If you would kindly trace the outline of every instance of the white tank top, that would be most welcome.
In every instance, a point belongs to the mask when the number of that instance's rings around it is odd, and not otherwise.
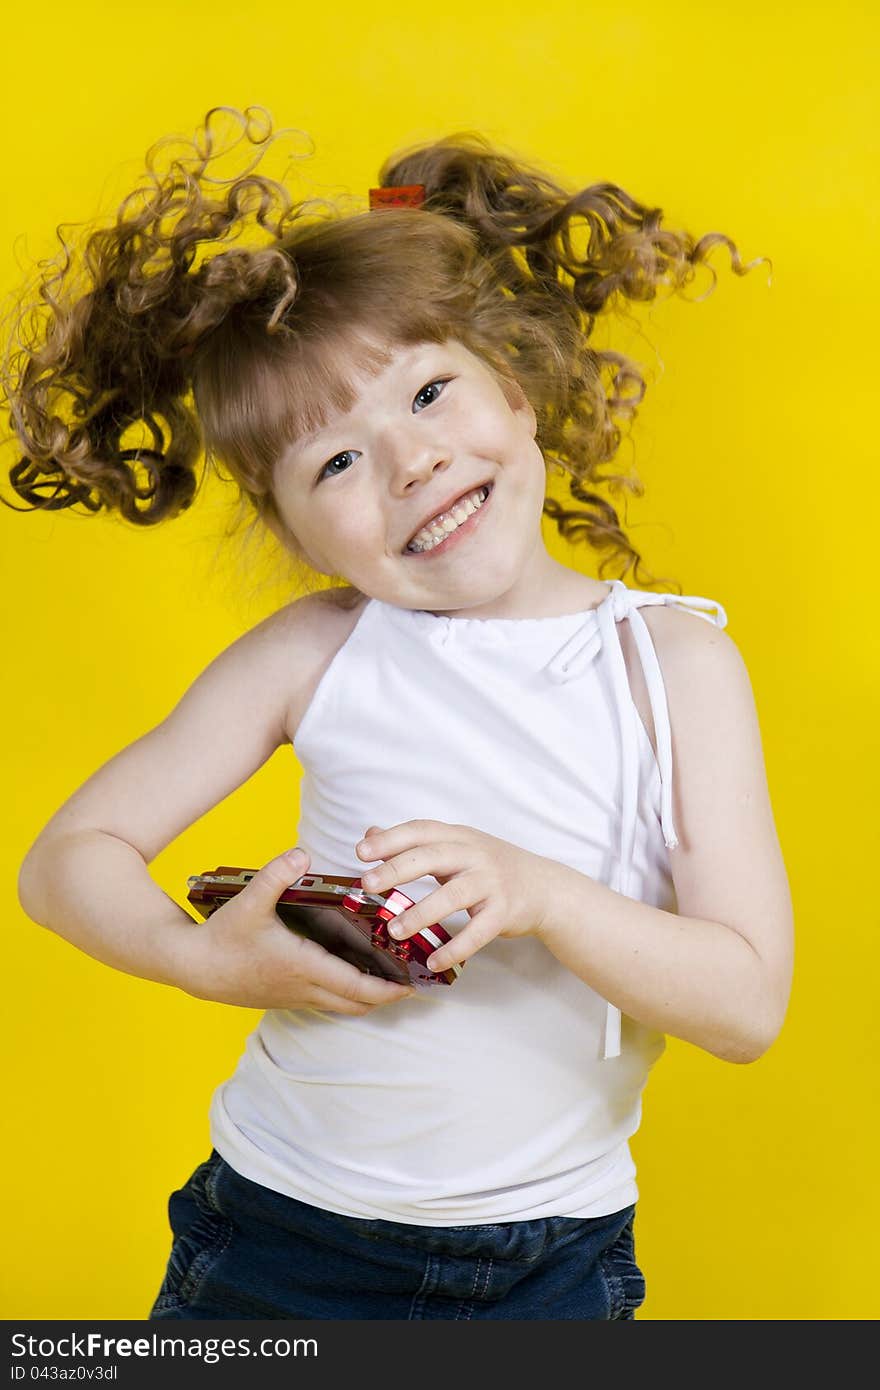
[[[470,958],[457,982],[357,1017],[308,1008],[264,1013],[232,1077],[216,1090],[211,1107],[211,1142],[238,1173],[277,1192],[344,1215],[434,1226],[510,1222],[550,1216],[592,1217],[610,1214],[638,1200],[629,1140],[641,1121],[641,1092],[665,1037],[620,1014],[533,937],[494,940]],[[606,598],[592,611],[538,619],[451,618],[370,600],[321,679],[296,735],[296,752],[303,768],[298,844],[308,851],[313,872],[359,876],[365,867],[354,851],[366,828],[422,818],[465,824],[572,867],[634,899],[674,912],[675,900],[667,850],[678,844],[672,820],[670,727],[661,672],[640,605],[678,604],[723,628],[727,613],[710,599],[633,590],[613,580]],[[629,620],[646,680],[657,741],[656,759],[630,690],[617,624]],[[426,877],[398,886],[416,901],[438,886]],[[452,935],[469,921],[463,910],[441,920]]]

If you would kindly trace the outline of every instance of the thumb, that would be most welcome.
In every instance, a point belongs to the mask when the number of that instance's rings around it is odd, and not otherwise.
[[[247,886],[252,896],[263,896],[269,900],[269,905],[274,906],[281,894],[307,871],[309,863],[309,857],[305,850],[295,848],[275,857],[259,869]]]

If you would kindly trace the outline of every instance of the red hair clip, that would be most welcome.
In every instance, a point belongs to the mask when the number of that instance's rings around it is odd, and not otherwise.
[[[371,211],[389,207],[408,207],[417,208],[423,206],[425,199],[425,186],[420,184],[402,186],[375,188],[369,189],[369,202]]]

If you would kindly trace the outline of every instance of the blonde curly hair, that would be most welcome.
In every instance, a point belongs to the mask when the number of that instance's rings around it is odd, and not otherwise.
[[[345,215],[321,199],[296,204],[284,184],[253,171],[274,139],[271,116],[261,108],[209,110],[193,141],[162,170],[158,158],[178,136],[161,139],[146,154],[147,179],[124,199],[110,227],[90,231],[80,256],[60,233],[64,254],[47,266],[32,298],[19,301],[0,375],[21,457],[9,470],[11,487],[30,509],[107,508],[140,527],[171,519],[190,506],[197,492],[199,460],[226,466],[255,522],[283,531],[272,490],[273,465],[290,440],[325,423],[327,408],[350,410],[356,396],[343,364],[356,361],[359,372],[382,369],[391,347],[456,339],[485,363],[501,382],[518,382],[538,416],[536,440],[548,464],[566,476],[575,508],[546,497],[544,510],[565,538],[586,543],[601,555],[600,576],[611,566],[643,587],[654,584],[607,494],[622,490],[642,496],[640,480],[612,467],[622,436],[616,418],[633,419],[646,387],[637,363],[620,354],[590,346],[594,322],[614,298],[651,301],[662,284],[681,291],[715,243],[727,245],[736,274],[748,273],[732,240],[714,231],[695,242],[687,232],[663,229],[661,209],[646,207],[611,182],[568,193],[541,170],[497,151],[478,133],[457,134],[395,154],[380,169],[380,186],[424,185],[421,210],[387,208]],[[259,153],[245,172],[227,180],[214,177],[215,123],[225,114]],[[580,221],[590,232],[585,252],[576,252],[573,233]],[[262,236],[262,244],[232,245],[246,233]],[[123,447],[136,426],[142,443]]]

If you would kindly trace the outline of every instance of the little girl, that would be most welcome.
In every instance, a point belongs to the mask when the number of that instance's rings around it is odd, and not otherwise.
[[[791,975],[791,905],[769,800],[750,682],[719,603],[590,579],[548,554],[541,516],[639,576],[641,561],[600,487],[639,485],[608,470],[620,442],[614,414],[632,415],[645,386],[632,361],[589,345],[595,318],[619,296],[647,301],[662,283],[684,286],[713,243],[736,247],[719,233],[695,243],[612,183],[571,193],[472,135],[449,137],[387,161],[368,210],[349,216],[293,202],[282,184],[248,171],[225,181],[210,177],[217,111],[210,112],[191,156],[150,171],[107,229],[90,232],[80,279],[72,250],[41,288],[42,316],[24,311],[4,376],[21,457],[9,474],[17,496],[38,509],[108,506],[139,526],[171,519],[193,501],[199,455],[226,464],[256,516],[319,581],[219,654],[161,723],[98,770],[49,820],[23,862],[18,889],[27,915],[111,966],[206,999],[265,1010],[235,1072],[213,1096],[210,1155],[169,1199],[173,1246],[151,1318],[460,1319],[629,1319],[645,1297],[632,1239],[637,1190],[629,1140],[639,1125],[642,1088],[670,1033],[732,1063],[756,1060],[773,1042],[785,1016]],[[298,848],[268,861],[238,896],[197,923],[160,889],[146,869],[156,855],[288,742],[304,768]],[[308,870],[361,877],[368,892],[401,888],[415,903],[397,922],[402,939],[437,922],[453,937],[428,964],[465,964],[452,986],[418,991],[371,976],[284,927],[274,909],[281,892]],[[232,114],[251,143],[265,146],[272,126],[255,110]],[[546,496],[549,471],[568,477],[574,509]],[[590,232],[584,251],[573,245],[578,218]]]

